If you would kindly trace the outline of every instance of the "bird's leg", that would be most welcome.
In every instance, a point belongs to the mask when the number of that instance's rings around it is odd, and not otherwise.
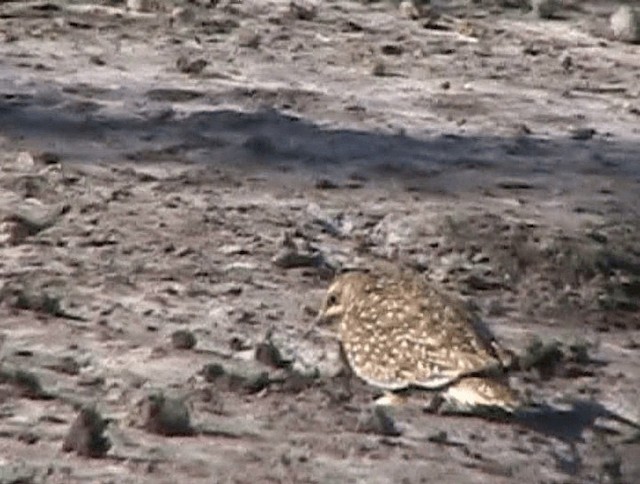
[[[343,367],[337,375],[341,390],[345,400],[350,400],[353,395],[352,384],[352,380],[353,376],[349,369]]]
[[[354,373],[349,365],[343,350],[342,345],[340,345],[339,350],[339,356],[341,364],[341,368],[337,375],[342,387],[344,392],[345,400],[350,400],[353,395],[352,382],[354,377]]]
[[[435,414],[439,414],[443,409],[443,405],[445,401],[444,397],[439,393],[433,393],[430,397],[426,403],[422,408],[423,412],[428,413]]]

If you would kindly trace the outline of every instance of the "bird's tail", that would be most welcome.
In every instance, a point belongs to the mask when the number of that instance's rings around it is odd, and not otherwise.
[[[449,413],[483,414],[489,412],[496,411],[500,413],[512,414],[524,406],[524,402],[515,390],[504,381],[497,379],[482,377],[467,377],[460,380],[446,388],[441,395],[443,401],[442,412]]]

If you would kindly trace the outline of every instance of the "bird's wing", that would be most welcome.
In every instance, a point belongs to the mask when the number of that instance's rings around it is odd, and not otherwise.
[[[386,389],[400,389],[412,386],[434,389],[442,388],[464,376],[480,374],[503,367],[491,345],[491,339],[477,329],[473,314],[456,301],[449,298],[428,285],[413,279],[397,280],[380,280],[369,286],[363,296],[353,303],[342,322],[341,333],[345,356],[356,375],[371,384]]]

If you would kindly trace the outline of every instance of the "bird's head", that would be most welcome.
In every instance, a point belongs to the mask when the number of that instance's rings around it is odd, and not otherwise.
[[[368,275],[360,272],[347,272],[336,277],[328,289],[323,301],[315,323],[321,325],[332,325],[342,317],[350,304],[357,298],[357,295],[363,291],[368,281]]]

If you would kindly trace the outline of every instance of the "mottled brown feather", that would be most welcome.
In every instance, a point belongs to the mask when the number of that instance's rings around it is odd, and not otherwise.
[[[337,321],[337,331],[346,361],[356,375],[371,385],[387,390],[399,390],[411,387],[434,389],[444,388],[465,377],[488,374],[502,370],[508,363],[503,356],[508,353],[502,350],[489,331],[464,304],[445,294],[414,274],[389,275],[354,272],[338,276],[329,289],[320,315]],[[487,395],[494,386],[490,381],[484,388],[475,380],[463,388],[468,389],[473,384]]]

